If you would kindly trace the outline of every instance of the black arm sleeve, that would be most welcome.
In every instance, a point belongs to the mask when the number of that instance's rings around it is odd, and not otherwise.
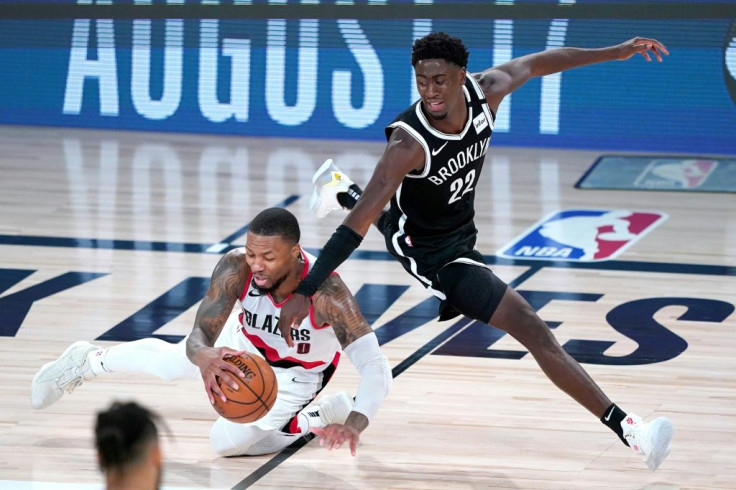
[[[340,225],[333,234],[323,248],[318,258],[307,276],[301,282],[295,291],[297,293],[308,297],[314,294],[321,285],[334,270],[347,259],[354,250],[359,246],[362,241],[363,237],[348,226],[344,225]]]

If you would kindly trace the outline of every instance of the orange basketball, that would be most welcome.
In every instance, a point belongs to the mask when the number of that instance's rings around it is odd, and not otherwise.
[[[229,384],[219,380],[219,385],[228,400],[224,403],[219,397],[215,397],[214,408],[221,416],[233,422],[244,423],[254,422],[265,416],[275,403],[278,390],[278,383],[272,367],[262,358],[256,355],[246,353],[238,357],[229,357],[224,359],[243,371],[245,378],[236,377],[238,384],[238,390],[233,390]]]

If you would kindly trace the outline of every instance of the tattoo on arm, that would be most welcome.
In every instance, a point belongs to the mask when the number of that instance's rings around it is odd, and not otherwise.
[[[196,352],[203,347],[209,347],[213,346],[233,308],[235,302],[244,288],[248,270],[244,257],[244,253],[240,250],[234,250],[225,255],[218,263],[213,272],[209,288],[197,311],[194,326],[187,342],[187,355],[191,361]]]
[[[355,411],[351,411],[344,425],[353,427],[360,432],[364,431],[369,425],[369,421],[367,417],[361,413]]]
[[[327,279],[313,297],[316,318],[320,323],[330,323],[343,349],[362,336],[372,332],[372,329],[361,313],[357,301],[337,274],[333,274]]]

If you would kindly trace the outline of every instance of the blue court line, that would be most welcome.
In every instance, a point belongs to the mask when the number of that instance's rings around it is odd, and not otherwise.
[[[19,235],[0,235],[0,245],[39,246],[65,248],[82,248],[165,252],[202,253],[224,253],[237,247],[240,245],[231,245],[233,241],[246,233],[251,225],[248,223],[230,235],[213,244],[190,243],[111,239],[77,238]],[[272,207],[286,208],[300,197],[299,195],[292,195]]]
[[[107,249],[124,250],[174,252],[199,253],[206,253],[211,244],[184,243],[131,240],[118,240],[87,238],[75,238],[40,236],[14,235],[0,235],[0,245],[40,246],[44,247],[73,248]]]
[[[240,246],[230,244],[224,241],[233,236],[237,237],[238,231],[223,240],[221,249],[212,244],[168,242],[156,242],[133,240],[113,240],[86,238],[72,238],[41,236],[13,235],[0,235],[0,245],[33,246],[126,250],[164,252],[201,253],[224,253]],[[601,270],[670,273],[721,276],[736,276],[736,267],[715,265],[614,260],[598,262],[585,262],[543,261],[528,259],[511,259],[489,255],[484,255],[488,265],[507,265],[514,266],[564,268],[590,270]],[[355,250],[350,258],[360,260],[392,261],[393,257],[387,251],[365,250]],[[319,255],[320,249],[306,248],[309,253]],[[249,224],[240,229],[247,231]]]

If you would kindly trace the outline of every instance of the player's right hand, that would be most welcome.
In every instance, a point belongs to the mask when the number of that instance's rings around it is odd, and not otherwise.
[[[218,377],[229,383],[234,390],[239,389],[234,376],[244,377],[244,373],[232,364],[223,360],[227,357],[235,357],[243,354],[247,351],[241,350],[236,350],[226,347],[212,348],[214,347],[206,347],[199,350],[195,355],[195,364],[199,367],[205,387],[206,392],[211,403],[214,404],[214,397],[218,397],[224,402],[228,401],[226,397],[219,387]]]
[[[330,424],[323,428],[310,428],[311,432],[317,435],[321,446],[326,446],[326,450],[339,449],[344,443],[348,443],[352,456],[356,456],[356,450],[360,435],[360,431],[357,429],[348,425],[338,424]]]
[[[309,313],[311,302],[311,298],[295,292],[287,302],[282,306],[278,323],[278,327],[282,336],[289,347],[294,347],[294,342],[291,335],[291,329],[298,329],[298,325],[304,320]]]

